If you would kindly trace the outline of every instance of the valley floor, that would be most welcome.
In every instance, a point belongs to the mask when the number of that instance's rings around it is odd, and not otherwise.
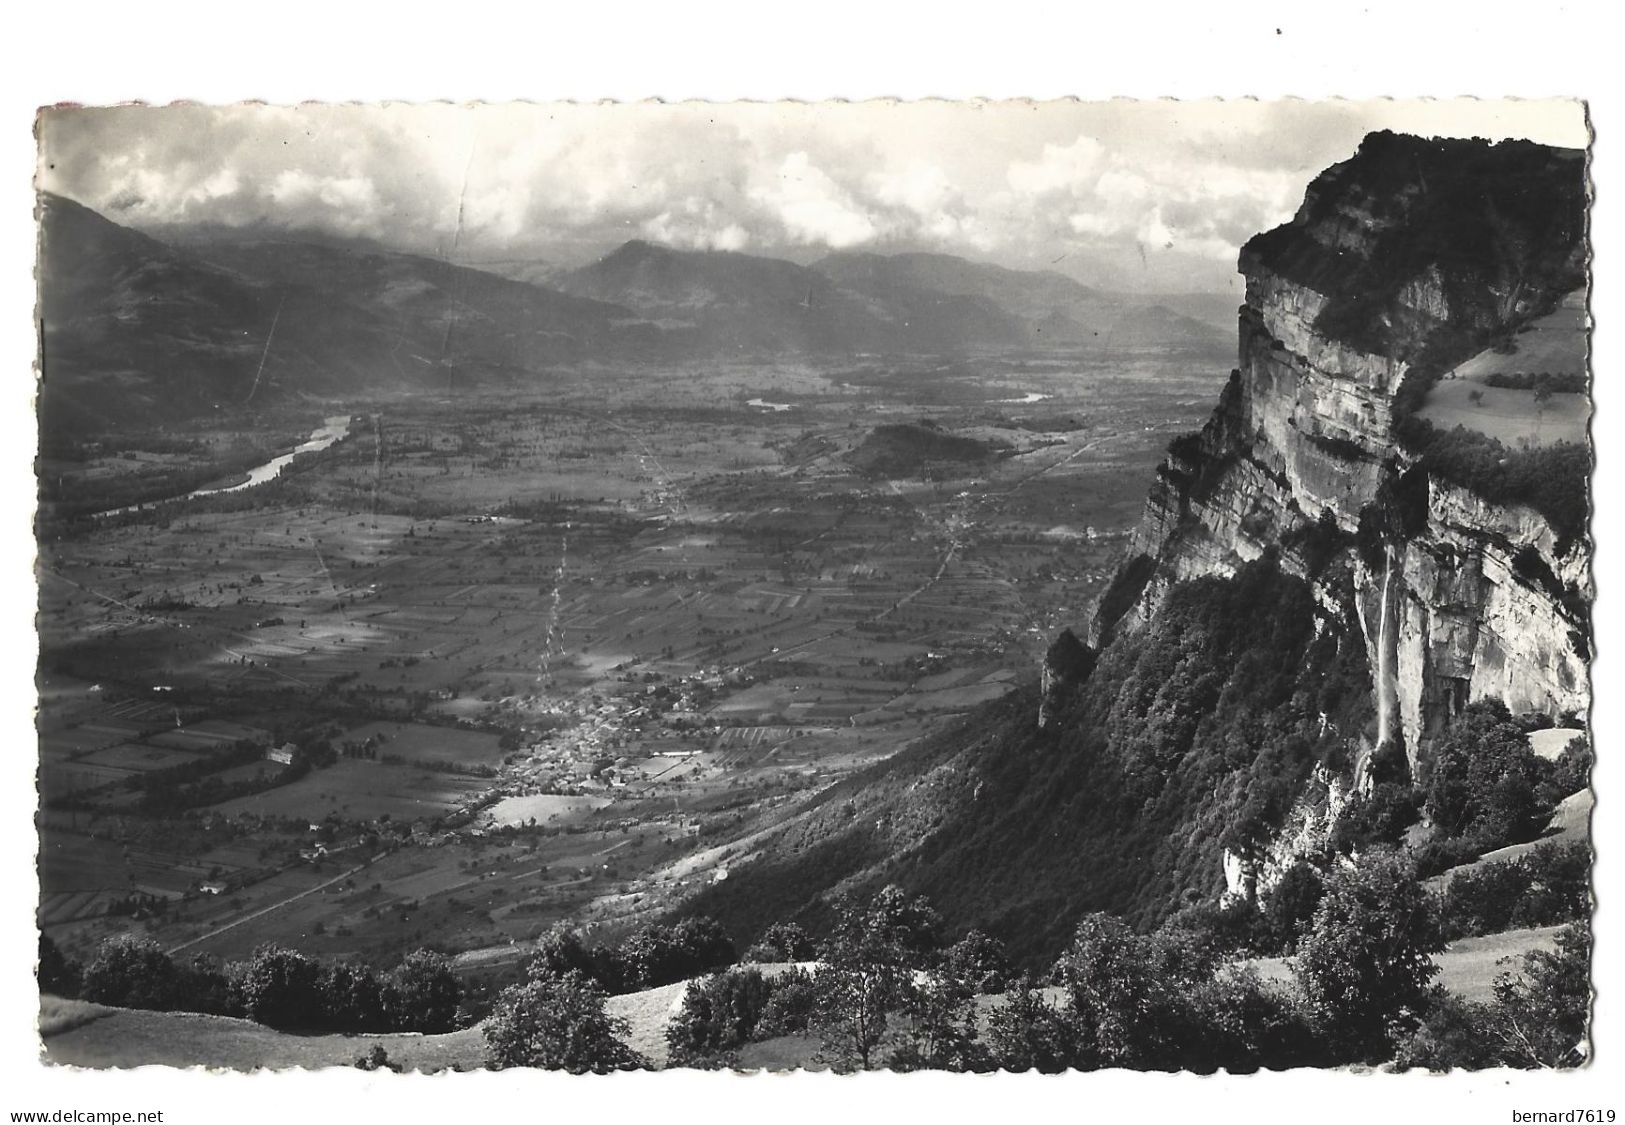
[[[261,487],[85,524],[61,518],[41,541],[41,927],[69,954],[87,959],[107,936],[137,932],[170,949],[234,959],[271,940],[317,955],[387,962],[422,944],[465,955],[459,968],[497,964],[554,922],[617,926],[654,916],[749,858],[751,842],[818,792],[979,703],[1008,694],[1108,572],[1141,503],[1142,480],[1169,437],[1198,421],[1215,367],[1188,357],[1134,352],[1085,361],[1053,355],[944,372],[935,365],[832,371],[751,366],[678,373],[651,405],[646,371],[566,379],[544,403],[532,391],[321,406],[353,419],[349,437]],[[848,459],[877,422],[922,419],[1011,453],[988,462],[921,465],[895,480],[863,475]],[[143,442],[168,450],[176,437],[130,433],[61,470],[91,498]],[[185,473],[210,480],[220,450],[251,446],[254,432],[188,432]],[[180,487],[170,462],[150,486]],[[309,427],[302,413],[276,432]]]

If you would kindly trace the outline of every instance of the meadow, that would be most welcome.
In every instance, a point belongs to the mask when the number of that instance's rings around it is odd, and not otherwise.
[[[1418,416],[1444,431],[1459,425],[1497,440],[1511,449],[1535,448],[1566,442],[1585,444],[1588,436],[1590,401],[1586,392],[1589,322],[1583,289],[1570,294],[1554,311],[1527,324],[1509,339],[1476,354],[1446,374],[1430,390]],[[1554,390],[1539,391],[1543,380]]]

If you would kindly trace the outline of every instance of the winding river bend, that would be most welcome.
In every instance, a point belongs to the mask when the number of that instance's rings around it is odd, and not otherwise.
[[[101,516],[117,515],[176,501],[239,492],[276,479],[298,457],[304,454],[322,451],[334,445],[346,435],[352,418],[346,414],[326,417],[322,425],[312,432],[309,438],[292,450],[249,470],[243,480],[230,485],[197,489],[182,495],[158,499],[97,513]]]

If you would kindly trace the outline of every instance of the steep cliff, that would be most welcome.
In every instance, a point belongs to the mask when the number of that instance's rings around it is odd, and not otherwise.
[[[1205,428],[1172,442],[1118,575],[1094,608],[1086,641],[1062,633],[1046,657],[1038,690],[1017,692],[820,796],[688,908],[715,916],[748,938],[770,918],[794,917],[815,930],[828,922],[828,894],[895,884],[929,896],[953,927],[984,927],[1029,964],[1048,964],[1085,911],[1106,910],[1146,929],[1231,896],[1263,894],[1302,857],[1326,857],[1399,787],[1428,780],[1431,748],[1455,713],[1482,696],[1569,722],[1588,709],[1590,558],[1584,523],[1588,447],[1552,445],[1539,425],[1543,401],[1529,393],[1530,439],[1504,446],[1484,428],[1438,431],[1418,417],[1434,382],[1489,346],[1517,350],[1510,336],[1585,286],[1584,154],[1526,145],[1376,136],[1313,183],[1296,218],[1244,247],[1247,300],[1239,315],[1238,361]],[[1415,822],[1354,838],[1393,841]],[[1501,432],[1517,438],[1521,419],[1500,414]]]
[[[1551,309],[1585,282],[1584,154],[1518,142],[1428,141],[1380,133],[1368,137],[1354,157],[1317,177],[1293,220],[1248,242],[1241,255],[1247,298],[1239,316],[1239,365],[1204,431],[1174,443],[1160,469],[1127,562],[1096,611],[1089,638],[1098,647],[1115,635],[1144,627],[1173,584],[1200,576],[1233,574],[1242,563],[1278,551],[1285,569],[1312,581],[1325,620],[1336,622],[1350,593],[1368,652],[1378,722],[1372,742],[1401,739],[1415,771],[1439,726],[1473,698],[1500,696],[1513,711],[1541,711],[1560,721],[1585,715],[1588,705],[1590,558],[1587,537],[1531,504],[1499,494],[1494,480],[1465,486],[1441,473],[1432,454],[1399,434],[1427,387],[1444,370]],[[1503,446],[1493,460],[1500,469],[1526,454]],[[1586,489],[1583,474],[1563,486]]]

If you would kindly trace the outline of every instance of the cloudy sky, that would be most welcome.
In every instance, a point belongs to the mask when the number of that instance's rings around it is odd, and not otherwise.
[[[559,105],[187,106],[48,110],[40,119],[40,184],[140,229],[201,222],[319,232],[466,260],[521,258],[575,266],[635,236],[683,247],[735,250],[810,260],[832,249],[941,250],[1013,266],[1058,268],[1091,283],[1145,290],[1223,289],[1232,285],[1239,243],[1290,216],[1315,172],[1351,154],[1364,134],[1379,127],[1430,135],[1520,137],[1578,147],[1586,143],[1586,124],[1575,102],[1077,102]]]

